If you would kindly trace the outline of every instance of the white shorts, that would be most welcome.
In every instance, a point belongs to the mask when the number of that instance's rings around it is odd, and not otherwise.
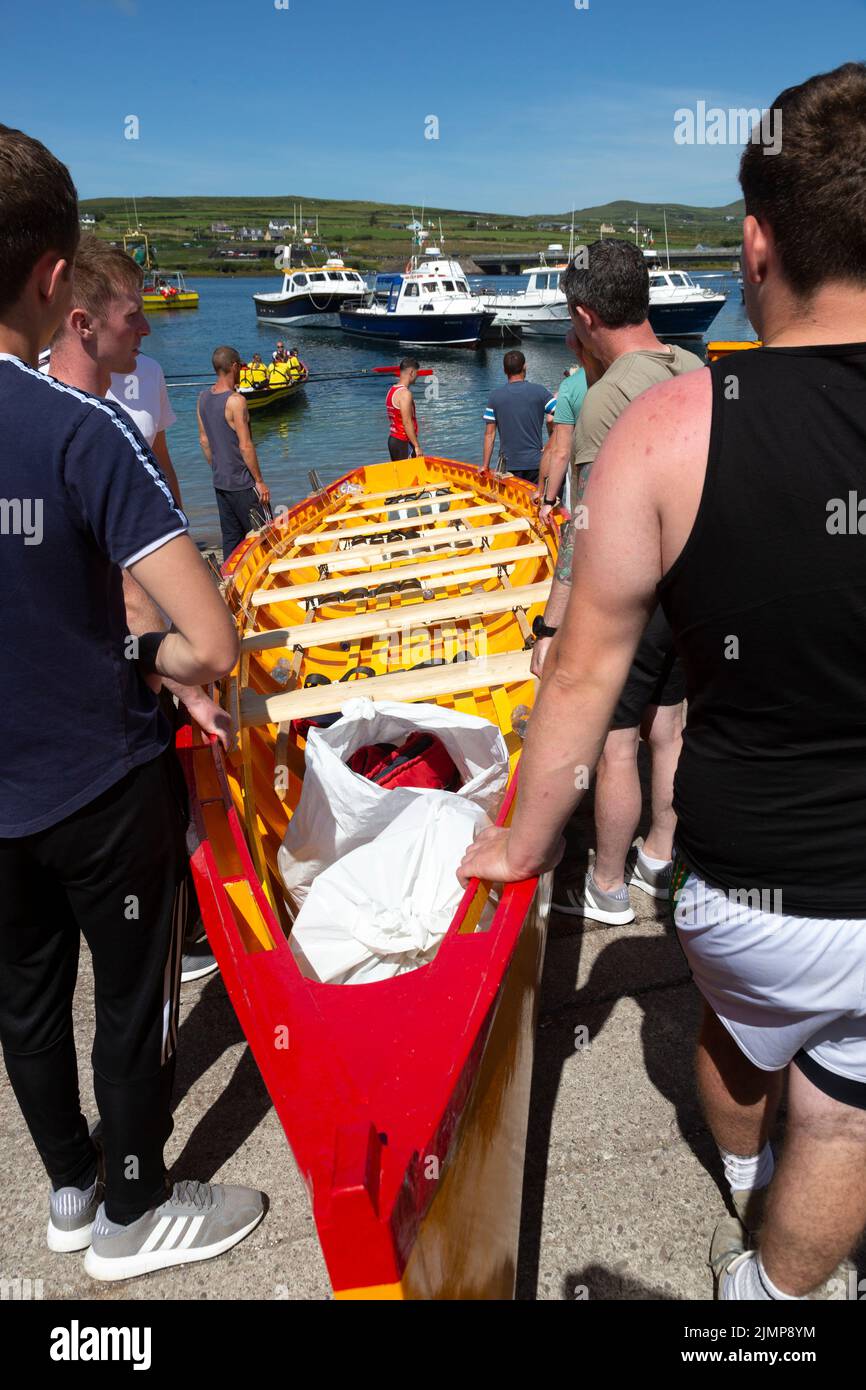
[[[675,895],[674,918],[680,940],[698,988],[745,1055],[760,1069],[774,1072],[787,1066],[801,1049],[820,1067],[854,1083],[866,1084],[866,920],[803,918],[772,911],[775,901],[770,893],[733,894],[709,886],[692,872]]]

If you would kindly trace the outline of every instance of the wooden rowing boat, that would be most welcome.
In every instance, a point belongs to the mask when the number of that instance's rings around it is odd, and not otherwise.
[[[539,524],[528,484],[455,462],[427,457],[360,468],[310,497],[241,545],[224,567],[224,590],[242,637],[240,662],[221,692],[239,731],[237,750],[227,758],[196,731],[180,737],[201,844],[191,860],[205,923],[232,1001],[306,1182],[333,1289],[338,1298],[511,1298],[514,1292],[534,1030],[549,898],[546,880],[509,885],[469,884],[433,962],[396,978],[357,986],[322,984],[301,975],[287,940],[293,926],[277,866],[277,850],[300,796],[304,767],[303,740],[294,721],[336,711],[351,696],[429,702],[480,715],[499,727],[507,745],[511,775],[498,820],[507,824],[514,799],[524,711],[533,701],[530,624],[543,607],[556,560],[556,527]],[[310,675],[329,682],[304,687]]]

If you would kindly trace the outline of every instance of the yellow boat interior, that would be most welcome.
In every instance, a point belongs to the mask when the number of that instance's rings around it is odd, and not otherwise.
[[[376,699],[431,702],[485,718],[502,730],[514,770],[536,683],[530,672],[531,622],[544,608],[555,564],[558,523],[540,523],[530,484],[448,459],[419,458],[360,467],[283,514],[240,546],[224,568],[223,589],[242,636],[239,664],[223,684],[221,697],[238,734],[226,763],[231,796],[246,833],[257,876],[285,932],[292,926],[277,865],[277,852],[301,793],[307,721],[338,712],[345,701],[360,694]],[[247,950],[270,949],[271,943],[259,912],[236,912]],[[220,825],[214,823],[212,843],[219,858]]]

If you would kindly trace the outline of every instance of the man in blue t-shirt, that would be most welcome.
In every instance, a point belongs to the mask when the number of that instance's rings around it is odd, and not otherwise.
[[[170,1133],[186,870],[184,791],[169,747],[170,730],[146,677],[156,675],[190,685],[210,682],[232,669],[238,650],[236,630],[154,456],[121,408],[37,371],[39,353],[52,339],[71,307],[73,263],[79,239],[77,197],[68,172],[39,142],[0,124],[0,471],[4,495],[0,512],[0,701],[7,735],[0,774],[0,1038],[9,1079],[50,1180],[48,1244],[52,1251],[87,1250],[85,1269],[94,1279],[115,1280],[219,1253],[244,1237],[263,1216],[261,1193],[192,1182],[166,1187],[163,1147]],[[91,953],[95,988],[94,1089],[103,1127],[98,1153],[80,1108],[72,1009],[82,933]],[[121,572],[128,569],[173,624],[172,630],[131,637],[126,626]]]
[[[482,470],[489,468],[498,429],[500,442],[500,455],[510,473],[533,483],[538,483],[540,462],[544,446],[544,426],[551,428],[555,399],[545,387],[526,381],[526,364],[524,354],[518,350],[510,350],[503,357],[503,368],[508,382],[492,392],[484,413],[485,429]]]

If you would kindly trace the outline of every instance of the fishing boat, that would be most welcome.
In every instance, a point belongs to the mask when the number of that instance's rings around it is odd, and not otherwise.
[[[564,338],[571,326],[565,295],[559,287],[560,276],[568,264],[555,256],[564,249],[559,245],[551,245],[539,257],[539,267],[528,272],[526,288],[515,291],[484,293],[480,296],[486,307],[494,314],[493,327],[515,336]],[[556,258],[549,264],[546,257],[551,255]]]
[[[196,308],[199,304],[199,292],[188,289],[182,272],[161,270],[156,263],[155,247],[152,249],[147,233],[140,227],[126,231],[123,238],[123,248],[144,272],[144,280],[142,288],[142,308],[147,312]]]
[[[526,337],[563,339],[571,326],[566,297],[558,285],[566,264],[543,264],[529,273],[526,288],[513,292],[484,294],[481,299],[495,315],[493,326]],[[661,338],[703,337],[726,301],[726,295],[696,284],[688,273],[655,265],[649,268],[649,322],[654,332]]]
[[[367,285],[358,270],[344,264],[341,258],[331,255],[321,267],[286,268],[280,291],[253,294],[257,319],[280,325],[331,328],[339,327],[339,310],[345,306],[364,302],[368,293]]]
[[[408,973],[366,984],[324,984],[302,972],[290,942],[294,922],[279,870],[278,851],[302,795],[307,721],[338,715],[348,700],[388,701],[479,716],[499,730],[507,750],[507,783],[496,822],[507,825],[513,809],[522,736],[533,701],[531,621],[546,602],[554,567],[558,524],[540,524],[528,483],[432,456],[357,468],[246,539],[223,567],[223,589],[241,634],[241,659],[220,693],[238,731],[237,750],[227,756],[196,729],[180,735],[200,844],[191,861],[205,923],[223,978],[306,1184],[333,1291],[339,1299],[509,1299],[514,1293],[536,1011],[550,897],[549,877],[503,886],[473,881],[467,888],[433,959]]]
[[[197,308],[199,304],[199,292],[188,289],[182,271],[170,271],[152,270],[147,277],[142,290],[142,308],[148,312]]]
[[[445,257],[440,247],[423,247],[427,232],[416,223],[413,232],[413,251],[403,273],[382,273],[377,276],[374,287],[363,305],[340,311],[340,326],[344,332],[356,337],[416,347],[443,346],[477,346],[496,316],[470,288],[459,262]]]

